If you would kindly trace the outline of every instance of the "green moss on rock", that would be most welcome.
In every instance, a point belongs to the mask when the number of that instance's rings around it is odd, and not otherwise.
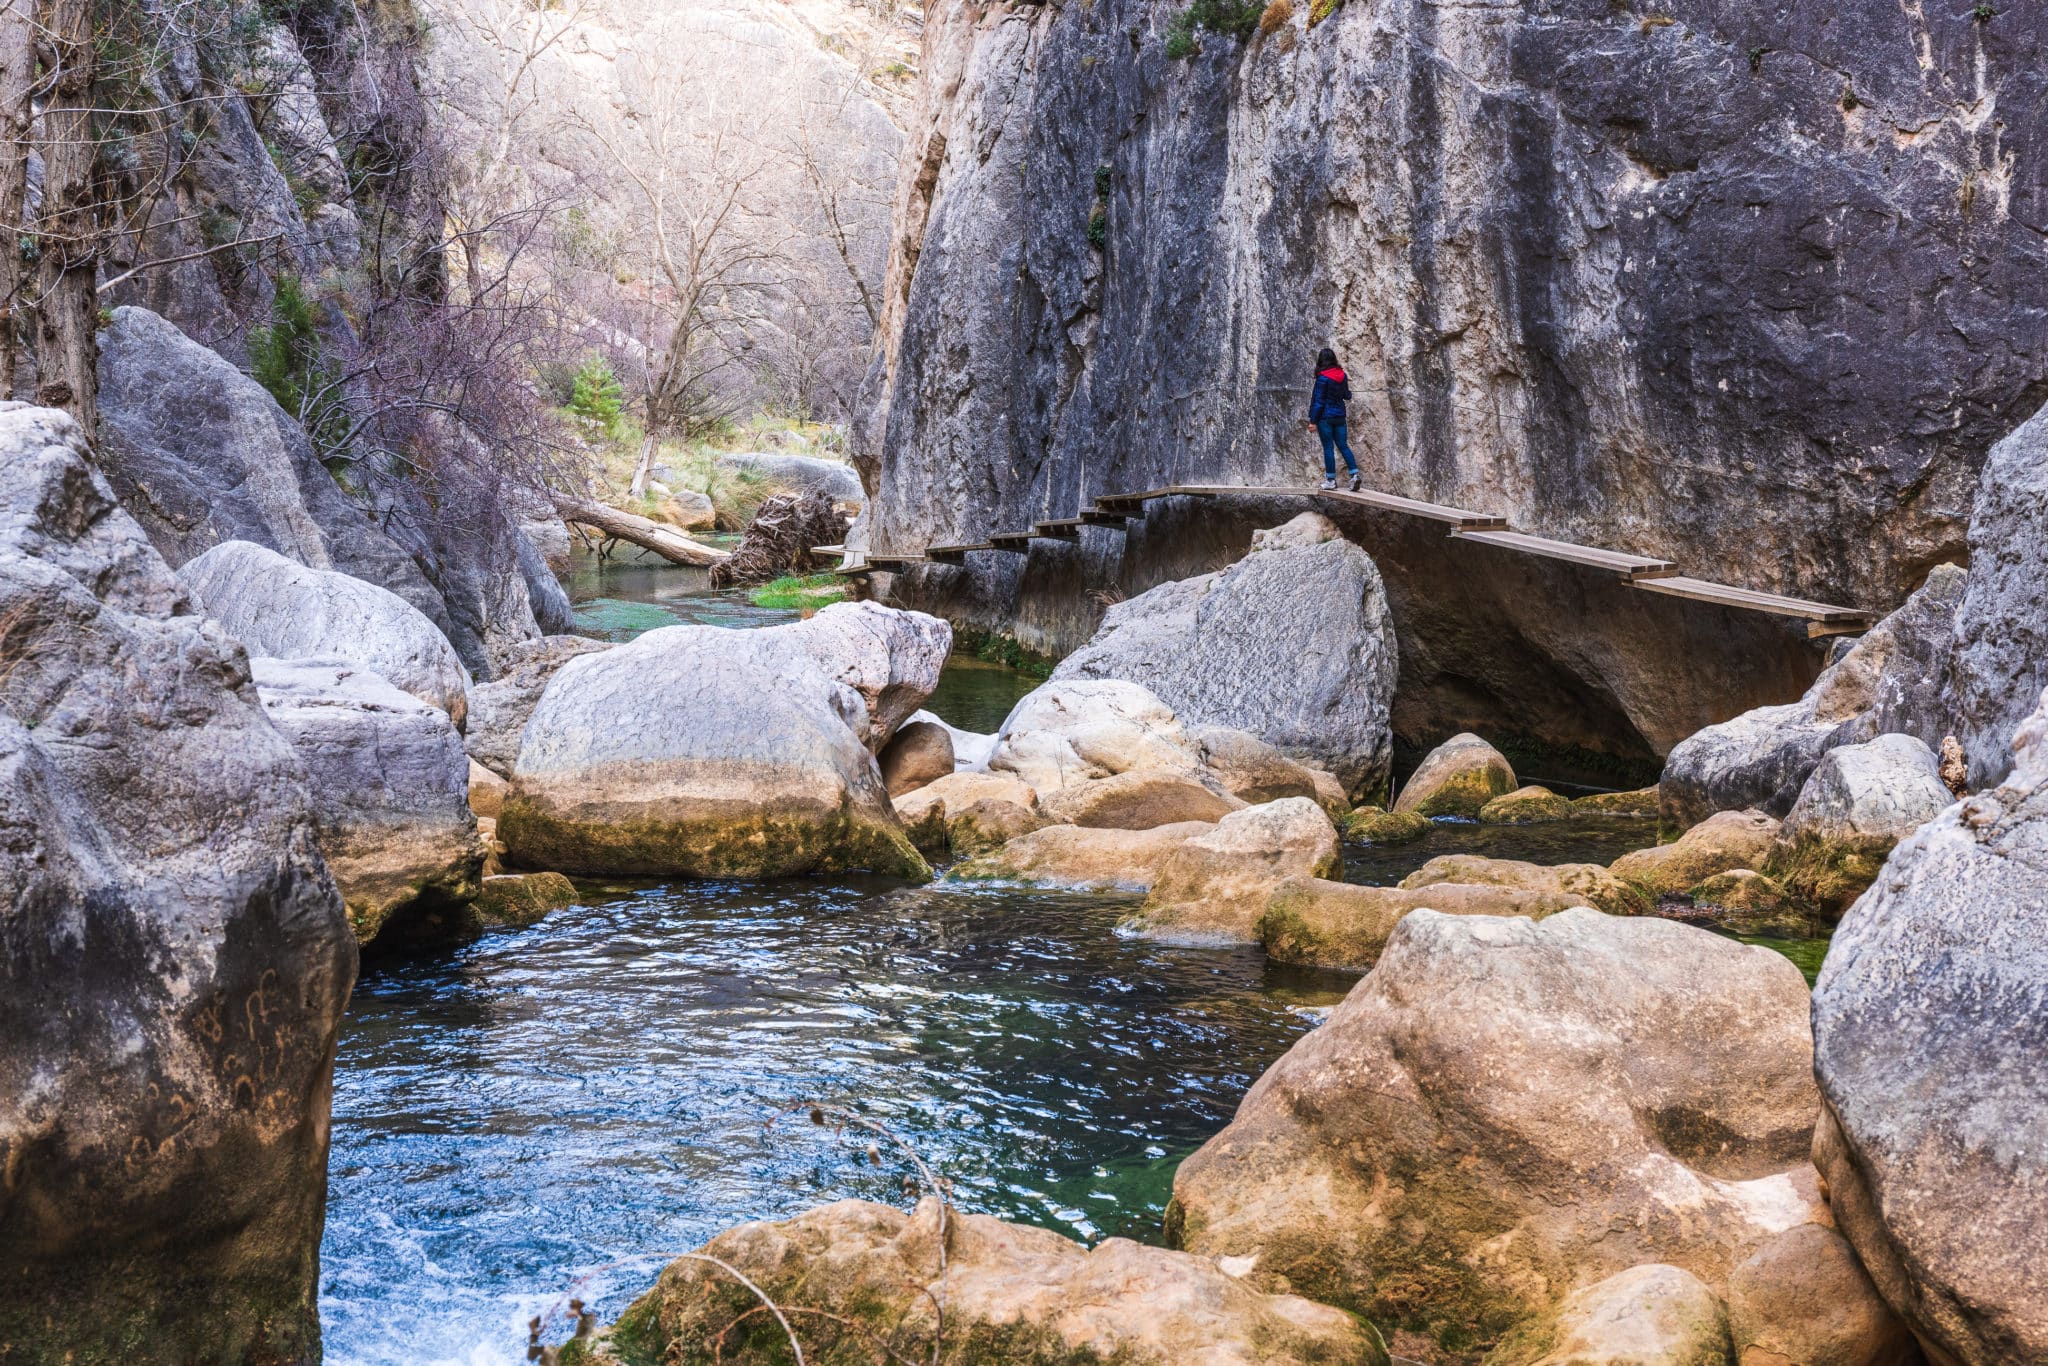
[[[1373,844],[1400,844],[1413,842],[1428,837],[1435,827],[1427,816],[1411,813],[1391,813],[1375,806],[1357,808],[1345,818],[1342,829],[1346,839]]]
[[[1484,824],[1519,825],[1553,822],[1569,819],[1574,815],[1572,802],[1541,786],[1526,786],[1487,802],[1479,811],[1478,818]]]

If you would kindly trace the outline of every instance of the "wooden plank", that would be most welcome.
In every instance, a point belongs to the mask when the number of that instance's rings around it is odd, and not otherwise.
[[[875,567],[866,563],[854,562],[841,565],[830,572],[836,576],[847,577],[860,577],[875,573]]]
[[[1863,610],[1773,594],[1682,576],[1668,576],[1639,582],[1637,586],[1649,591],[1730,607],[1798,618],[1830,626],[1856,626],[1869,624],[1874,614]]]
[[[1211,497],[1232,495],[1291,496],[1331,499],[1446,523],[1455,527],[1477,529],[1505,529],[1508,524],[1506,518],[1448,505],[1442,505],[1368,489],[1352,492],[1348,490],[1326,490],[1310,486],[1236,486],[1192,485],[1179,487],[1176,491],[1189,496]]]
[[[846,547],[842,544],[809,547],[811,553],[816,556],[827,557],[834,556],[844,558],[847,554]]]
[[[1133,514],[1118,512],[1107,512],[1095,509],[1085,509],[1078,520],[1085,525],[1097,525],[1115,528],[1122,528]]]
[[[1079,517],[1063,519],[1055,519],[1033,523],[1033,534],[1039,538],[1072,541],[1079,539],[1079,529],[1083,523]]]
[[[909,552],[897,553],[870,551],[866,557],[867,563],[875,568],[890,569],[923,563],[926,557],[922,554]]]
[[[971,552],[989,550],[995,548],[988,542],[928,546],[925,551],[926,558],[934,562],[957,565],[965,563],[965,556]]]
[[[1507,518],[1446,505],[1440,505],[1372,490],[1349,491],[1340,489],[1332,491],[1316,490],[1316,496],[1364,505],[1411,516],[1448,523],[1462,529],[1507,529]]]
[[[1671,562],[1597,547],[1584,546],[1507,530],[1458,531],[1451,533],[1455,539],[1490,545],[1540,557],[1560,560],[1611,572],[1630,582],[1677,575],[1677,566]]]
[[[990,548],[997,551],[1013,553],[1028,553],[1033,535],[1028,531],[991,533],[989,537]]]

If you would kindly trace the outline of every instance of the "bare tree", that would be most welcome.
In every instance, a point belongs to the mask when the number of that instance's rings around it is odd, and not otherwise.
[[[783,259],[787,233],[760,201],[770,156],[740,134],[735,118],[712,103],[693,105],[694,83],[682,74],[667,74],[640,93],[634,119],[616,132],[585,118],[579,125],[615,173],[609,205],[622,229],[622,255],[638,280],[626,298],[632,343],[627,349],[639,381],[644,437],[629,492],[644,494],[661,440],[700,432],[719,411],[713,379],[732,362],[720,332],[756,315]]]
[[[38,21],[47,92],[42,113],[42,196],[36,236],[38,275],[38,402],[72,411],[89,433],[96,430],[96,284],[101,222],[94,175],[97,146],[93,129],[94,32],[92,0],[42,0]]]
[[[515,150],[529,130],[530,117],[543,101],[540,63],[581,24],[589,8],[585,0],[473,0],[451,8],[450,19],[468,31],[472,49],[484,56],[479,114],[480,136],[451,167],[447,200],[452,239],[463,261],[465,284],[473,299],[486,282],[480,254],[490,235],[478,229],[522,207]]]
[[[36,68],[34,0],[0,0],[0,230],[16,237],[12,245],[0,240],[0,256],[0,398],[12,398],[16,387],[19,346],[16,308],[22,292],[23,278],[19,225],[25,222],[27,211],[28,173],[33,119],[33,87]]]

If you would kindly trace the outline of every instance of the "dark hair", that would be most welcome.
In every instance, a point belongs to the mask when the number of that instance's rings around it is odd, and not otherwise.
[[[1336,355],[1333,349],[1325,347],[1318,354],[1316,363],[1318,371],[1338,367],[1339,363]]]

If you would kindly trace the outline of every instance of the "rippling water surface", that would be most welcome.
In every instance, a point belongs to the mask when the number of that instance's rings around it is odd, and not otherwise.
[[[962,1204],[1086,1237],[1156,1235],[1175,1162],[1225,1123],[1244,1090],[1352,979],[1267,964],[1258,951],[1174,950],[1114,936],[1118,900],[842,881],[592,889],[591,903],[451,951],[370,959],[352,1004],[338,1063],[322,1307],[331,1363],[511,1361],[523,1354],[523,1322],[576,1285],[609,1316],[648,1283],[662,1253],[684,1250],[741,1219],[780,1216],[843,1195],[898,1200],[900,1172],[857,1162],[860,1151],[799,1120],[765,1132],[763,1121],[783,1106],[816,1097],[860,1106],[900,1130],[957,1183]]]

